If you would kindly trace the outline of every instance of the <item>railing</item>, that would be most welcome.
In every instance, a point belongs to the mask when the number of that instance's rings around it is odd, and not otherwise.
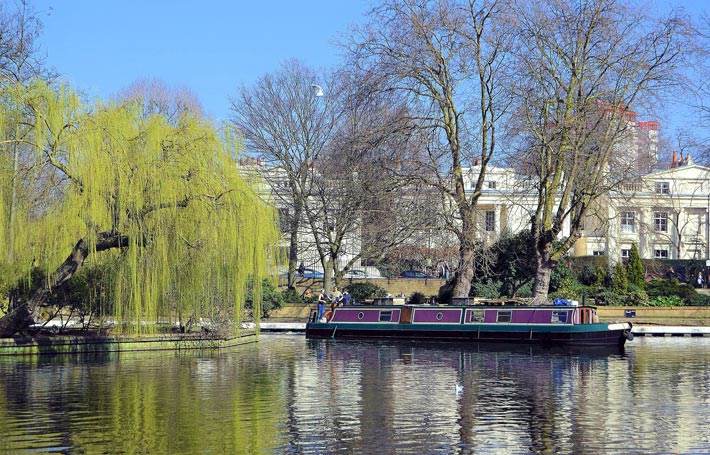
[[[641,182],[634,182],[632,183],[623,183],[621,186],[622,191],[627,192],[639,192],[643,191],[643,186]]]

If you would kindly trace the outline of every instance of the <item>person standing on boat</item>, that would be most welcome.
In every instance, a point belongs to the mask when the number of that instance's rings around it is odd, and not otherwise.
[[[318,298],[317,307],[317,318],[318,322],[322,318],[325,311],[325,306],[327,302],[327,297],[326,293],[324,289],[321,289],[321,291]]]
[[[331,300],[337,305],[339,303],[342,296],[342,294],[338,288],[334,286],[333,291],[331,296]]]
[[[352,297],[346,289],[343,293],[341,300],[343,306],[346,306],[351,304]]]

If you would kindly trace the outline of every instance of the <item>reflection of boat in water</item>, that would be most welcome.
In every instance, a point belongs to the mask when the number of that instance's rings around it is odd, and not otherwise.
[[[492,306],[447,306],[409,305],[399,306],[389,305],[385,306],[355,306],[337,307],[326,314],[325,318],[317,321],[314,313],[306,326],[306,337],[311,338],[367,338],[444,340],[476,342],[499,342],[533,344],[553,346],[623,346],[627,339],[632,339],[630,323],[599,323],[595,306],[530,306],[514,305]]]

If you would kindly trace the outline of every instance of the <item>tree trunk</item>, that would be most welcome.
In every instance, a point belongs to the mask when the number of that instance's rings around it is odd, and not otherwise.
[[[462,235],[459,248],[459,260],[458,269],[454,278],[453,297],[464,298],[469,296],[472,282],[474,276],[475,242],[475,222],[472,212],[467,211],[463,216],[462,231]]]
[[[323,289],[327,292],[331,292],[333,285],[333,264],[331,259],[328,258],[322,263],[323,267]]]
[[[302,208],[300,204],[296,204],[294,208],[294,213],[289,226],[290,232],[289,257],[288,270],[288,281],[287,285],[288,289],[295,289],[296,277],[296,273],[298,266],[298,231],[300,226],[300,222],[302,214]]]
[[[536,272],[533,290],[533,302],[536,304],[548,304],[548,294],[551,274],[554,267],[554,263],[551,259],[551,244],[540,240],[536,248]]]
[[[48,286],[44,286],[31,290],[28,300],[18,299],[13,299],[7,314],[0,319],[0,338],[13,336],[17,332],[23,331],[33,324],[40,307],[46,303],[53,292],[64,285],[78,270],[83,264],[89,254],[89,244],[85,239],[81,239],[77,243],[70,254],[54,273]],[[128,247],[128,238],[118,233],[112,232],[102,232],[97,235],[95,250],[98,252],[114,248]]]

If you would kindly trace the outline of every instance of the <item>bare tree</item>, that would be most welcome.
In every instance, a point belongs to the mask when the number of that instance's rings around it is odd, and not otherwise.
[[[519,33],[524,44],[519,55],[521,79],[516,87],[521,100],[519,117],[524,121],[528,138],[527,149],[538,197],[531,228],[535,241],[537,269],[534,293],[536,301],[546,301],[551,271],[561,255],[565,254],[581,234],[581,225],[587,211],[598,199],[623,181],[631,164],[625,158],[623,147],[634,121],[630,107],[673,82],[673,77],[683,54],[682,30],[684,23],[674,16],[661,21],[651,21],[614,0],[553,0],[548,2],[529,2],[518,7]],[[562,235],[566,222],[569,226],[569,235]]]
[[[455,218],[447,224],[458,240],[459,256],[453,283],[454,296],[468,296],[474,274],[474,261],[476,238],[476,207],[481,194],[488,166],[495,153],[497,132],[500,120],[507,113],[502,81],[506,68],[510,38],[504,12],[506,1],[389,0],[369,13],[369,23],[355,31],[350,48],[353,64],[366,76],[378,79],[378,86],[398,93],[407,100],[411,120],[416,123],[422,137],[428,138],[428,144],[411,157],[407,170],[422,183],[437,190],[442,196],[443,208]],[[473,183],[467,191],[466,168],[473,168]]]
[[[37,39],[41,31],[41,24],[36,14],[28,5],[26,1],[16,2],[14,9],[11,2],[0,5],[0,87],[14,83],[24,83],[34,77],[44,77],[49,78],[50,74],[47,70],[38,48]]]
[[[144,117],[156,114],[163,115],[171,122],[176,122],[183,113],[188,112],[200,117],[204,116],[203,108],[196,94],[190,89],[183,87],[171,87],[162,80],[145,78],[136,80],[116,96],[120,101],[137,102],[141,105]]]
[[[420,189],[417,181],[391,170],[400,165],[409,148],[418,148],[417,135],[413,135],[406,117],[406,108],[392,95],[375,89],[355,75],[340,71],[339,77],[343,109],[337,132],[328,150],[317,163],[313,191],[306,210],[317,250],[324,268],[326,289],[330,288],[332,275],[338,285],[346,272],[362,259],[381,260],[394,248],[410,240],[412,234],[426,228],[431,220],[429,193]]]
[[[232,101],[233,123],[241,132],[245,139],[247,151],[259,157],[263,163],[262,174],[281,208],[282,221],[286,221],[289,238],[289,248],[288,287],[294,287],[298,258],[299,232],[305,219],[305,208],[312,193],[314,165],[332,140],[340,115],[339,98],[329,92],[327,96],[317,96],[322,84],[328,89],[328,84],[312,70],[296,60],[289,60],[276,73],[264,75],[250,88],[242,88],[239,93]]]

